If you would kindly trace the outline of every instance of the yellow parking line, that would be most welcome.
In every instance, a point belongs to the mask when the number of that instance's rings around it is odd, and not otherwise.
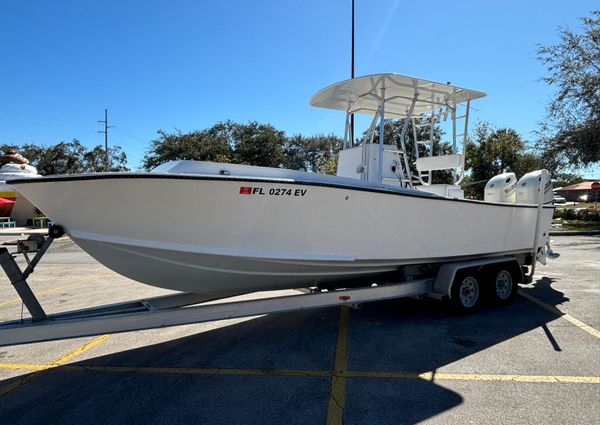
[[[89,350],[99,344],[103,342],[111,336],[110,334],[106,334],[98,337],[92,340],[70,352],[59,358],[50,363],[53,365],[61,365],[65,363],[79,355]]]
[[[118,366],[69,365],[47,364],[22,364],[0,363],[0,369],[18,369],[34,371],[41,371],[60,367],[60,371],[85,371],[111,373],[181,374],[190,375],[278,376],[295,377],[322,377],[337,376],[344,379],[351,378],[394,379],[421,379],[429,381],[469,381],[492,382],[561,383],[594,384],[600,384],[600,376],[539,375],[497,374],[456,373],[434,372],[426,372],[422,373],[394,371],[340,371],[336,372],[315,370],[271,369],[237,369],[203,368],[153,367]]]
[[[49,369],[55,368],[62,365],[72,359],[108,339],[111,335],[102,335],[68,353],[61,357],[46,365],[34,364],[0,364],[0,369],[22,369],[42,372]],[[0,397],[1,397],[18,388],[26,384],[39,375],[40,374],[32,374],[19,378],[18,380],[10,384],[0,388]]]
[[[98,279],[93,279],[85,278],[87,279],[82,279],[73,283],[53,288],[49,289],[45,291],[37,292],[36,295],[37,296],[45,295],[54,292],[73,287],[78,286],[84,283],[91,282]],[[14,298],[0,303],[0,307],[13,304],[19,304],[22,302],[21,298]]]
[[[471,374],[432,372],[419,373],[413,372],[396,372],[374,371],[347,371],[346,377],[375,378],[400,379],[422,379],[430,381],[446,380],[467,381],[491,381],[514,382],[549,383],[585,383],[600,384],[600,376],[574,376],[552,375],[525,375],[503,374]]]
[[[332,377],[330,394],[328,404],[327,425],[339,425],[343,424],[343,416],[345,405],[345,398],[346,380],[345,375],[347,371],[348,335],[348,331],[350,312],[350,308],[342,305],[340,313],[340,319],[334,367],[334,374]]]
[[[596,329],[582,322],[568,314],[563,314],[562,318],[570,322],[581,329],[600,339],[600,331],[596,330]]]
[[[0,369],[20,369],[25,370],[38,371],[56,368],[60,366],[60,370],[75,371],[86,371],[116,373],[136,373],[159,374],[222,375],[268,376],[329,377],[333,375],[332,371],[309,370],[277,369],[241,369],[207,368],[188,368],[166,367],[146,367],[124,366],[108,366],[76,365],[72,364],[64,365],[54,363],[50,364],[22,364],[0,363]]]
[[[331,371],[308,370],[272,369],[232,369],[210,368],[190,368],[156,367],[132,367],[110,366],[67,365],[60,368],[61,370],[86,371],[116,373],[136,373],[161,374],[209,375],[259,376],[310,377],[328,377],[332,375]]]
[[[124,373],[181,374],[226,375],[325,377],[331,376],[331,388],[328,406],[327,424],[342,424],[345,402],[346,378],[422,379],[432,381],[441,380],[552,383],[600,384],[600,376],[529,375],[499,374],[469,374],[434,372],[417,373],[413,372],[356,371],[347,371],[348,333],[350,309],[344,305],[340,312],[340,319],[334,367],[334,371],[302,370],[235,369],[147,367],[123,367],[68,365],[64,364],[108,339],[111,335],[103,335],[92,340],[48,364],[22,364],[0,363],[0,369],[20,369],[40,372],[61,366],[61,370]],[[600,331],[519,289],[519,294],[530,301],[566,320],[595,337],[600,338]],[[29,382],[39,374],[30,374],[0,389],[0,397]],[[47,293],[79,285],[87,279],[79,282],[48,290],[42,293]],[[6,305],[10,301],[0,304]]]
[[[0,363],[0,369],[19,369],[35,371],[39,371],[56,368],[60,366],[60,370],[73,371],[83,371],[113,373],[137,373],[177,375],[210,375],[267,376],[314,377],[325,378],[331,376],[335,376],[345,379],[349,378],[398,379],[423,379],[429,381],[464,381],[507,382],[556,383],[589,384],[600,384],[600,376],[545,375],[531,375],[468,373],[425,372],[421,373],[415,372],[359,371],[341,371],[335,372],[323,370],[279,369],[231,369],[209,368],[161,367],[113,366],[70,365],[25,363]]]
[[[550,305],[539,299],[533,296],[522,290],[519,290],[519,294],[528,300],[547,310],[568,321],[579,328],[592,335],[600,339],[600,331],[584,323],[579,320],[568,314],[564,313],[554,306]]]
[[[50,368],[54,366],[50,364],[20,364],[4,363],[0,363],[0,369],[19,369],[37,371],[45,370]]]

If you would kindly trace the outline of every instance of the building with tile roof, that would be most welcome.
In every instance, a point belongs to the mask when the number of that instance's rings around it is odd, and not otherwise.
[[[563,197],[568,201],[577,202],[583,201],[582,196],[587,195],[587,201],[600,200],[600,191],[592,191],[591,186],[594,181],[585,181],[575,184],[556,189],[555,193]]]

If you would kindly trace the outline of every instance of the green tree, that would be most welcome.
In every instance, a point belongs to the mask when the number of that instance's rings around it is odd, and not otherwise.
[[[519,178],[531,171],[542,169],[548,169],[552,173],[552,168],[545,165],[543,157],[531,152],[522,152],[517,158],[515,162],[512,166],[512,170]]]
[[[19,148],[21,155],[29,160],[31,165],[37,168],[38,172],[43,175],[68,174],[97,172],[110,171],[127,171],[126,163],[127,161],[126,155],[118,145],[109,149],[110,166],[107,166],[106,158],[106,154],[103,147],[98,146],[88,151],[76,138],[69,142],[62,142],[47,147],[34,144],[25,144]],[[1,150],[7,146],[0,146]]]
[[[261,124],[254,121],[247,124],[234,124],[232,133],[234,154],[233,153],[234,162],[241,164],[270,167],[281,167],[284,160],[284,147],[286,143],[285,132],[275,129],[271,124]]]
[[[342,145],[342,139],[332,134],[328,135],[319,135],[308,137],[297,135],[288,138],[285,144],[283,165],[285,168],[329,174],[335,174],[337,159],[337,155]]]
[[[466,166],[470,171],[472,176],[477,180],[488,179],[498,174],[508,171],[514,171],[515,165],[520,157],[523,153],[525,147],[525,143],[517,132],[512,129],[502,129],[494,130],[489,123],[485,122],[478,124],[474,129],[474,140],[470,140],[467,144],[466,161]]]
[[[158,131],[159,138],[151,141],[151,145],[143,160],[143,168],[149,170],[163,163],[173,160],[190,160],[224,162],[231,162],[233,156],[232,141],[234,128],[238,125],[227,120],[226,122],[219,122],[209,129],[187,133],[183,133],[180,131],[173,133],[168,133],[162,130]]]
[[[21,154],[25,157],[29,159],[31,164],[36,167],[39,173],[43,175],[68,174],[80,173],[84,172],[83,156],[87,150],[76,138],[70,142],[62,142],[48,147],[44,147],[32,144],[27,144],[21,147]]]
[[[527,173],[534,170],[544,168],[543,158],[535,153],[527,151],[527,144],[518,132],[511,128],[495,129],[487,122],[481,122],[474,127],[473,137],[468,140],[466,151],[466,167],[469,173],[464,182],[465,192],[469,196],[481,199],[483,195],[483,190],[487,181],[496,175],[506,172],[514,172],[518,178]]]
[[[327,159],[322,163],[318,172],[323,174],[336,175],[337,171],[337,159],[338,159],[337,155],[331,157]]]
[[[556,92],[547,109],[547,118],[540,128],[540,145],[548,157],[560,159],[560,164],[569,168],[589,165],[600,161],[600,10],[595,10],[591,16],[582,18],[583,32],[579,34],[567,28],[560,28],[559,32],[560,42],[554,45],[538,46],[538,59],[546,66],[548,73],[542,80],[556,88]]]
[[[566,173],[558,173],[553,176],[553,186],[556,188],[563,187],[582,182],[584,181],[583,177],[577,174],[570,173]]]
[[[143,160],[143,168],[149,170],[163,163],[173,160],[190,160],[232,163],[271,167],[281,167],[284,159],[284,148],[286,141],[285,133],[268,124],[253,122],[246,124],[241,124],[230,121],[225,121],[216,124],[208,129],[184,133],[180,131],[171,134],[161,130],[158,131],[159,137],[151,142],[151,145]]]
[[[126,165],[127,161],[126,153],[122,151],[121,146],[108,147],[108,156],[106,153],[104,147],[99,145],[90,150],[82,154],[82,168],[84,173],[103,172],[109,171],[114,172],[129,171]]]

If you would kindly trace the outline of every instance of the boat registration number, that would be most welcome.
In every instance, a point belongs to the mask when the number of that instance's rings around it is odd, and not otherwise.
[[[245,186],[241,186],[238,194],[247,195],[259,195],[282,196],[291,196],[302,197],[306,195],[308,189],[275,188],[251,187]]]

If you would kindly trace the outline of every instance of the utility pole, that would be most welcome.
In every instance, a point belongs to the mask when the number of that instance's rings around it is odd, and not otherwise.
[[[351,79],[354,79],[354,33],[355,35],[354,26],[355,16],[354,9],[355,11],[354,5],[355,1],[352,0],[351,34]],[[352,147],[354,143],[354,114],[351,114],[350,137],[350,147]]]
[[[111,128],[116,127],[108,125],[108,120],[107,109],[105,109],[104,120],[98,120],[99,123],[103,123],[104,125],[104,130],[99,130],[98,133],[103,133],[104,135],[105,147],[105,168],[107,172],[110,168],[110,163],[108,149],[108,129]]]

